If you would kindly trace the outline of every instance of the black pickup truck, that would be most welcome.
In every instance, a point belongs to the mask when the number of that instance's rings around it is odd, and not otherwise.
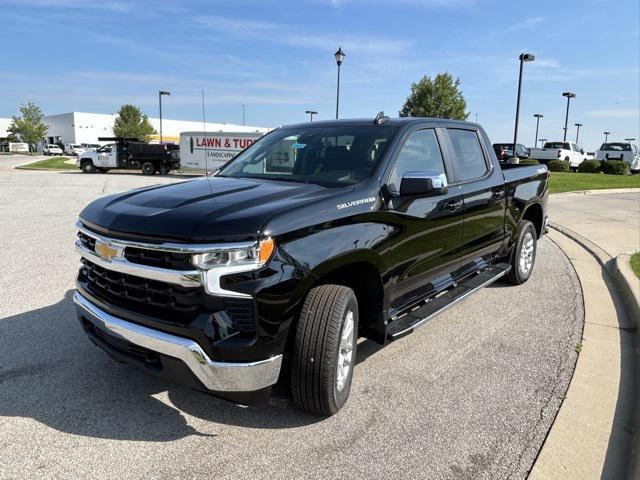
[[[375,119],[316,122],[282,127],[270,132],[211,176],[162,186],[153,186],[97,199],[80,213],[76,247],[82,258],[74,299],[81,325],[92,341],[118,361],[134,364],[154,374],[247,406],[268,403],[273,385],[282,380],[297,407],[326,415],[334,414],[346,403],[350,390],[360,336],[384,344],[401,338],[473,292],[501,278],[520,285],[531,275],[536,255],[536,241],[545,233],[549,175],[545,166],[499,165],[485,131],[478,124],[440,119],[416,118],[389,119],[380,114]]]

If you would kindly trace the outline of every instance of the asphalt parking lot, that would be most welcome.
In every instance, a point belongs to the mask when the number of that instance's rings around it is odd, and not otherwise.
[[[581,289],[573,268],[561,250],[547,238],[540,242],[536,268],[528,284],[518,287],[495,284],[425,325],[413,334],[381,350],[370,342],[361,343],[350,401],[338,415],[327,419],[297,411],[282,393],[268,407],[247,409],[177,386],[164,384],[124,365],[116,364],[84,337],[75,318],[71,296],[78,259],[73,249],[75,219],[83,206],[97,196],[152,184],[185,179],[123,174],[92,175],[0,169],[0,342],[0,478],[185,478],[199,476],[224,479],[329,478],[391,478],[470,479],[525,478],[555,416],[572,375],[584,317]]]

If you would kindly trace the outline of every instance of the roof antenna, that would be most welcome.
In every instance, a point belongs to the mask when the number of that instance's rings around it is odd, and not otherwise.
[[[202,107],[203,129],[203,138],[205,161],[205,178],[207,178],[207,182],[209,185],[212,194],[213,190],[211,186],[211,180],[207,177],[209,177],[208,166],[208,154],[207,150],[206,127],[205,104],[205,94],[204,89],[201,90],[202,100]]]
[[[379,125],[389,120],[389,117],[384,115],[384,113],[385,112],[382,111],[378,112],[374,120],[374,125]]]

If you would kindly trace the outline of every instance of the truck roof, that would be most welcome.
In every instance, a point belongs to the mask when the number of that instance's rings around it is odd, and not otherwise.
[[[312,127],[350,126],[375,126],[374,118],[359,118],[357,119],[321,120],[322,121],[304,122],[293,124],[282,125],[281,128]],[[478,124],[466,121],[441,118],[421,117],[401,117],[399,118],[389,118],[383,121],[380,125],[389,126],[400,126],[415,123],[422,123],[427,122],[431,123],[479,126]]]

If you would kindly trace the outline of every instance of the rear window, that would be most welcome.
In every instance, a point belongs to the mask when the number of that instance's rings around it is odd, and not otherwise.
[[[454,129],[448,129],[449,134],[456,158],[459,172],[460,180],[463,181],[481,177],[487,172],[488,168],[478,136],[476,132],[472,130]]]
[[[604,143],[600,148],[600,150],[615,151],[632,151],[631,146],[630,144],[620,143]]]
[[[558,149],[571,150],[570,145],[568,142],[549,142],[545,143],[544,148]]]

